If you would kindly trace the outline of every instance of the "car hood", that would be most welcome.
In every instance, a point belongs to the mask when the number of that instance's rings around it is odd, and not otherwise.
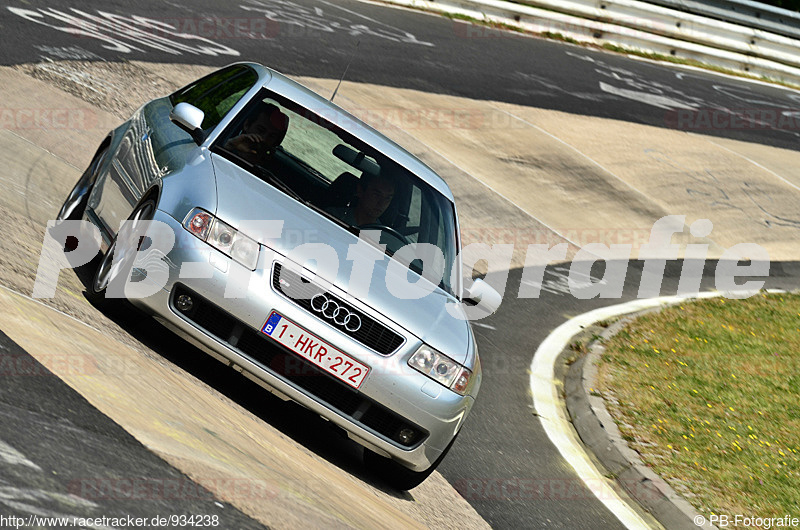
[[[467,320],[454,298],[438,288],[420,299],[400,299],[390,292],[387,286],[387,274],[390,280],[412,282],[419,280],[419,276],[403,267],[390,266],[392,260],[380,250],[362,241],[356,248],[350,249],[359,242],[359,238],[321,214],[309,208],[219,155],[212,155],[217,185],[217,217],[238,229],[245,221],[260,220],[284,222],[280,237],[266,237],[255,234],[247,234],[285,257],[299,246],[308,243],[324,243],[331,256],[317,266],[317,273],[343,291],[348,291],[356,254],[375,264],[367,295],[358,295],[359,300],[426,343],[461,363],[474,351],[472,333]],[[332,263],[338,258],[338,268]],[[335,272],[323,273],[324,268]],[[269,261],[264,267],[272,266]]]

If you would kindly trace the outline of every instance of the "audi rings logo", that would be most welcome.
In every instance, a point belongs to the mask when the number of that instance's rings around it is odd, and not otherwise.
[[[362,327],[362,322],[360,317],[335,301],[330,299],[325,294],[321,293],[314,296],[311,300],[311,308],[316,312],[340,326],[344,327],[347,331],[354,332],[358,331]]]

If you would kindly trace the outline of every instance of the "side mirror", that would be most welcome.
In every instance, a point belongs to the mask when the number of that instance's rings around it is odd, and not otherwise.
[[[467,291],[465,298],[465,302],[474,305],[480,305],[491,314],[497,310],[501,304],[502,298],[500,294],[486,282],[479,278],[474,280],[472,285]]]
[[[197,145],[201,145],[205,138],[205,134],[201,127],[204,117],[204,112],[191,104],[184,102],[178,103],[170,114],[169,119],[179,127],[190,134]]]

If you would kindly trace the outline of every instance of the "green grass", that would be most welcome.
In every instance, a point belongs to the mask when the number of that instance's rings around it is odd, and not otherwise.
[[[459,20],[472,23],[483,23],[480,19],[459,13],[453,13],[443,12],[440,14],[446,18],[455,20]]]
[[[541,36],[551,40],[555,40],[578,45],[582,44],[574,38],[569,37],[557,32],[548,32],[550,31],[541,33]]]
[[[459,13],[439,12],[436,13],[448,19],[461,21],[492,28],[520,33],[525,33],[525,31],[519,27],[508,24],[487,19],[480,19]],[[425,11],[424,9],[414,8],[416,9]]]
[[[642,316],[610,340],[600,363],[598,389],[605,397],[624,437],[645,461],[703,514],[751,514],[763,517],[779,517],[797,512],[800,501],[800,308],[800,295],[758,295],[743,301],[719,299],[691,303]]]

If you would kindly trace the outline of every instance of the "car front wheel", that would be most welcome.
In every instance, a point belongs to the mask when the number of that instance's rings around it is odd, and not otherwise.
[[[136,253],[141,245],[141,237],[134,241],[120,241],[118,233],[97,267],[89,289],[91,297],[99,298],[104,295],[110,283],[122,273],[129,270]],[[155,200],[148,199],[138,204],[128,219],[130,233],[135,234],[141,222],[152,220],[155,214],[156,207]]]
[[[96,156],[92,162],[83,173],[63,204],[56,218],[58,221],[69,220],[80,220],[84,214],[88,201],[89,196],[97,176],[97,174],[105,158],[108,151],[106,148]]]

